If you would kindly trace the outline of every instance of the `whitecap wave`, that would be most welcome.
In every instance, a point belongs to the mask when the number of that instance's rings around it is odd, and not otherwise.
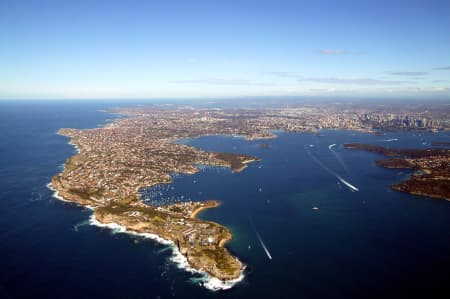
[[[75,149],[78,155],[80,152],[80,150],[78,146],[70,141],[67,143],[75,147]]]
[[[127,230],[125,226],[120,225],[116,223],[102,223],[95,219],[94,213],[92,214],[89,220],[90,224],[96,226],[110,229],[115,233],[124,233],[145,238],[154,240],[164,245],[169,246],[172,251],[172,255],[169,260],[174,263],[178,268],[191,273],[195,273],[201,275],[201,277],[191,280],[192,281],[197,283],[212,291],[225,290],[233,287],[244,279],[244,274],[243,274],[245,267],[242,269],[239,277],[233,280],[224,281],[212,276],[205,272],[192,268],[189,264],[186,257],[181,253],[172,241],[162,238],[156,234],[146,233],[138,233],[133,231]]]
[[[95,226],[112,229],[113,233],[124,233],[145,238],[154,240],[164,245],[169,246],[172,251],[172,255],[170,259],[178,268],[191,273],[196,273],[202,276],[196,279],[200,284],[211,291],[226,290],[231,288],[244,279],[244,275],[245,265],[243,268],[239,277],[233,280],[223,281],[215,277],[213,277],[206,272],[195,269],[190,266],[185,256],[181,254],[181,253],[172,241],[162,238],[156,234],[146,233],[138,233],[133,231],[127,230],[125,226],[120,225],[116,223],[102,223],[96,220],[94,214],[92,214],[89,219],[89,224]],[[45,186],[53,192],[52,197],[53,197],[64,202],[74,203],[75,202],[67,200],[60,196],[58,191],[52,187],[51,182]],[[80,153],[80,149],[73,143],[69,142],[69,144],[74,146],[78,154]],[[84,207],[94,211],[94,207],[88,205]],[[65,163],[61,167],[65,168]]]
[[[47,184],[46,187],[52,191],[53,191],[52,197],[61,201],[65,202],[69,202],[74,203],[71,201],[67,200],[60,196],[58,191],[52,187],[51,182]]]

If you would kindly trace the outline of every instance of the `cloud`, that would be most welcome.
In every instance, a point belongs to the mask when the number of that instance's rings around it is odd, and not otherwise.
[[[354,85],[371,85],[369,86],[378,85],[396,85],[408,83],[410,82],[406,81],[383,80],[368,78],[355,78],[349,79],[345,78],[327,77],[321,78],[315,77],[317,78],[301,78],[296,81],[300,83],[305,82],[322,83],[331,84]]]
[[[426,72],[416,72],[408,71],[405,71],[401,72],[392,72],[391,75],[402,76],[413,76],[411,77],[419,76],[423,76],[429,74]]]
[[[371,86],[378,85],[397,85],[411,83],[411,81],[399,80],[387,80],[368,78],[349,78],[327,77],[307,77],[301,76],[299,72],[281,71],[264,72],[263,74],[271,75],[282,78],[292,78],[296,79],[298,83],[306,82],[321,83],[328,84],[351,85]],[[419,73],[420,72],[401,72],[402,75],[407,76],[419,76]],[[427,74],[421,72],[420,74]],[[400,71],[398,74],[400,75]]]
[[[450,88],[444,87],[435,87],[434,90],[437,91],[442,92],[446,91],[450,91]]]
[[[251,80],[243,79],[232,79],[220,78],[210,77],[212,78],[198,79],[194,79],[178,80],[170,81],[170,83],[181,84],[197,84],[216,85],[220,85],[241,86],[271,86],[275,85],[273,83],[263,82],[256,82]]]
[[[335,49],[322,49],[324,50],[320,50],[320,53],[324,55],[342,55],[346,54],[346,51]]]
[[[309,91],[314,92],[335,92],[336,90],[336,88],[312,88],[310,89],[309,90]]]
[[[448,67],[443,67],[433,68],[436,70],[450,70],[450,66],[446,66]]]
[[[268,75],[285,78],[295,78],[299,77],[299,74],[297,72],[281,71],[274,71],[270,72],[265,72],[262,74]]]

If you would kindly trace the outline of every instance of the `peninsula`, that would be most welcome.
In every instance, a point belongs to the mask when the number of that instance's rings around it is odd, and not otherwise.
[[[103,224],[117,223],[134,232],[155,234],[174,243],[193,268],[206,272],[222,281],[234,280],[242,275],[243,264],[226,249],[226,244],[232,237],[231,231],[217,223],[196,218],[197,211],[219,206],[219,202],[214,200],[202,202],[186,202],[157,206],[146,204],[141,201],[140,189],[172,182],[171,173],[195,174],[199,165],[226,167],[235,172],[241,172],[252,162],[259,158],[241,154],[204,151],[176,141],[181,139],[209,135],[221,135],[242,136],[249,140],[276,138],[274,130],[293,132],[316,132],[322,129],[343,129],[374,133],[384,130],[444,130],[450,127],[442,110],[426,106],[411,106],[405,115],[404,107],[399,107],[397,114],[379,105],[371,107],[352,105],[348,106],[338,103],[331,105],[295,104],[283,107],[225,109],[167,105],[154,105],[116,109],[109,112],[118,113],[123,116],[103,127],[84,130],[61,128],[58,133],[69,138],[79,152],[67,160],[64,171],[53,177],[51,185],[65,200],[93,208],[95,220]],[[448,166],[444,177],[433,168],[433,182],[439,182],[443,188],[437,193],[426,193],[435,196],[445,196],[445,185],[448,181]],[[424,189],[402,185],[397,189],[408,188],[415,190]],[[423,174],[416,182],[422,182],[425,178]],[[261,147],[270,147],[262,142]]]
[[[193,268],[205,272],[223,281],[237,279],[241,274],[244,265],[226,249],[225,244],[233,238],[228,229],[218,223],[197,219],[196,215],[200,210],[217,207],[220,202],[213,200],[198,202],[184,202],[159,206],[147,205],[140,200],[139,189],[172,182],[170,172],[192,174],[198,171],[196,165],[207,165],[231,168],[235,172],[241,171],[258,158],[232,153],[206,152],[186,145],[174,143],[178,137],[189,137],[198,135],[188,126],[182,125],[183,130],[173,125],[169,127],[170,118],[165,114],[165,120],[159,120],[149,117],[133,117],[120,119],[103,128],[86,130],[60,129],[58,133],[71,138],[70,143],[76,146],[80,153],[67,160],[64,171],[52,178],[51,186],[66,200],[93,208],[95,219],[104,224],[115,223],[137,233],[151,233],[174,243]],[[154,121],[160,125],[151,126]]]
[[[410,179],[391,186],[392,189],[412,194],[450,200],[450,149],[433,148],[429,149],[400,149],[386,148],[379,146],[364,144],[355,143],[343,145],[349,149],[364,150],[381,154],[392,158],[377,161],[376,164],[382,167],[389,168],[411,169],[417,171],[411,175]]]

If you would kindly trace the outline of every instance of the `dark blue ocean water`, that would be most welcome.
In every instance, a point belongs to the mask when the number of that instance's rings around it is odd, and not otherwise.
[[[323,131],[321,135],[280,133],[277,139],[266,141],[272,147],[260,148],[257,143],[227,136],[204,137],[183,141],[206,150],[225,151],[255,155],[263,159],[240,173],[218,168],[206,168],[193,176],[177,176],[171,186],[157,188],[159,198],[219,199],[223,202],[219,208],[204,211],[200,217],[226,225],[234,234],[228,248],[248,265],[245,280],[229,291],[211,292],[192,283],[192,275],[180,269],[170,261],[171,253],[166,247],[155,242],[86,225],[90,211],[55,199],[46,185],[68,157],[76,153],[65,138],[55,134],[60,127],[92,128],[114,117],[98,110],[131,103],[85,102],[0,102],[0,298],[321,298],[325,298],[450,297],[450,202],[413,196],[389,190],[389,185],[407,178],[409,171],[380,169],[373,161],[383,158],[377,154],[343,149],[342,143],[359,142],[398,147],[428,147],[432,140],[449,141],[446,134],[389,133],[386,137],[342,131]],[[354,193],[317,163],[318,161],[361,190]],[[257,238],[257,230],[273,258],[269,260]],[[330,144],[336,144],[332,151],[328,148]],[[387,142],[391,137],[399,140]]]

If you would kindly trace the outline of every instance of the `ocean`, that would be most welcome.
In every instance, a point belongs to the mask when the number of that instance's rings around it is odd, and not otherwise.
[[[0,109],[0,298],[303,298],[398,298],[409,297],[450,298],[450,202],[391,191],[390,185],[408,178],[412,171],[384,169],[376,166],[375,161],[384,157],[374,153],[344,149],[343,143],[360,142],[392,147],[428,148],[432,141],[448,141],[448,133],[394,132],[381,136],[345,131],[324,130],[317,134],[300,134],[277,132],[279,138],[265,141],[270,147],[260,147],[261,141],[250,141],[230,136],[209,136],[179,141],[206,150],[232,152],[253,155],[261,158],[242,172],[234,173],[225,168],[204,167],[195,175],[174,175],[174,183],[144,190],[144,200],[155,204],[175,201],[217,199],[223,203],[220,207],[202,212],[198,217],[223,224],[232,231],[234,238],[228,245],[229,250],[247,265],[244,280],[227,291],[212,291],[200,286],[201,275],[187,271],[176,262],[170,246],[115,230],[90,225],[91,210],[55,199],[46,186],[54,175],[61,171],[65,160],[76,153],[65,137],[56,135],[58,128],[93,128],[119,117],[99,110],[136,104],[132,102],[83,101],[2,101]]]

